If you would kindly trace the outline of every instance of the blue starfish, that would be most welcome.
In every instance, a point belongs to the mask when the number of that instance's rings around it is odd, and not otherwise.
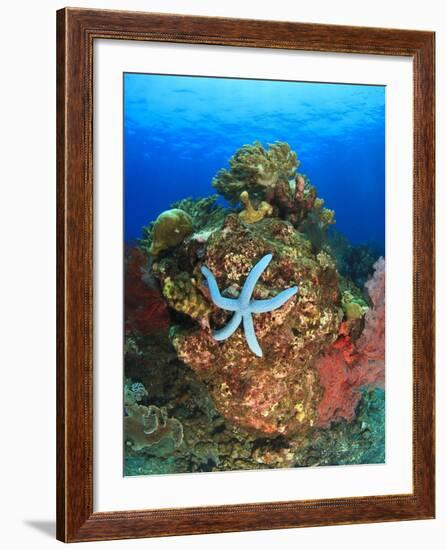
[[[263,257],[252,269],[249,274],[238,298],[234,299],[223,297],[220,292],[215,278],[213,274],[206,266],[202,266],[201,270],[207,281],[213,302],[220,308],[229,311],[235,312],[231,319],[226,326],[219,330],[213,332],[214,339],[218,341],[223,341],[230,337],[237,329],[242,321],[245,335],[248,345],[252,352],[259,357],[264,356],[256,337],[252,316],[252,313],[264,313],[272,311],[282,306],[293,296],[297,293],[298,287],[296,286],[286,289],[273,298],[262,300],[251,300],[252,293],[260,277],[269,264],[272,259],[272,254],[268,254]]]

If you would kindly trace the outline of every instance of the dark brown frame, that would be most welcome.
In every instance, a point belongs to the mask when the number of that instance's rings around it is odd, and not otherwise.
[[[57,12],[57,379],[57,538],[66,542],[284,528],[309,526],[433,518],[435,505],[434,442],[434,47],[435,34],[431,32],[247,20],[65,8]],[[93,340],[93,230],[93,154],[92,143],[93,43],[96,38],[258,47],[265,48],[405,56],[414,59],[414,171],[413,194],[414,207],[413,348],[413,493],[409,494],[173,509],[111,512],[93,512],[93,403],[92,388],[93,366],[92,352]]]

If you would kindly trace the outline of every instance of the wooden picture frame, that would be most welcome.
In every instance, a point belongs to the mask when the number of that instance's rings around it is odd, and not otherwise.
[[[433,518],[435,506],[434,439],[434,39],[432,32],[157,14],[66,8],[57,12],[57,474],[57,538],[66,542],[223,532]],[[414,125],[413,242],[413,493],[409,494],[217,506],[193,508],[104,512],[93,512],[93,392],[93,173],[93,44],[96,39],[149,41],[365,54],[409,57],[413,62]]]

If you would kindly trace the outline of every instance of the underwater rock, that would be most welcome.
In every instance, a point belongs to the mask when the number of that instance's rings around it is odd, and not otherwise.
[[[181,326],[171,329],[172,342],[179,356],[205,384],[219,412],[233,424],[252,433],[270,435],[302,433],[317,422],[317,409],[322,393],[313,359],[336,338],[342,317],[337,272],[332,259],[325,253],[315,255],[310,242],[287,222],[273,218],[266,218],[254,224],[244,225],[236,215],[228,215],[221,231],[212,233],[208,241],[202,264],[206,265],[216,277],[220,289],[241,289],[253,265],[261,258],[269,253],[273,254],[273,259],[254,289],[253,299],[266,299],[275,296],[284,288],[299,285],[299,294],[275,311],[254,316],[255,331],[264,355],[261,359],[251,352],[240,329],[225,342],[219,343],[212,338],[208,322],[193,328]],[[225,325],[229,319],[228,313],[215,308],[210,315],[210,324],[216,328]],[[202,294],[209,296],[209,290],[202,279]]]
[[[251,145],[245,145],[236,151],[229,161],[230,167],[229,171],[225,169],[221,169],[214,178],[212,182],[213,187],[232,204],[238,203],[242,191],[248,191],[252,197],[263,196],[266,190],[272,189],[281,178],[287,181],[293,177],[299,164],[296,153],[292,151],[288,143],[278,141],[268,145],[268,149],[264,148],[260,142],[256,141]]]
[[[212,272],[205,266],[201,266],[201,272],[206,278],[211,298],[214,304],[219,308],[225,311],[233,312],[231,319],[225,326],[218,330],[212,332],[213,338],[217,341],[224,341],[232,336],[238,327],[242,325],[248,347],[257,357],[262,357],[263,353],[260,347],[256,335],[252,315],[254,314],[269,313],[280,308],[288,302],[298,291],[298,287],[296,286],[285,289],[271,298],[260,300],[252,300],[252,294],[258,281],[272,260],[273,254],[267,254],[254,265],[249,273],[238,297],[233,299],[222,296],[218,287],[218,284]]]
[[[193,227],[192,219],[189,214],[179,208],[175,208],[163,212],[159,215],[152,228],[151,233],[152,242],[149,251],[153,256],[157,256],[160,252],[171,248],[181,243],[186,236],[193,232]]]
[[[164,359],[168,352],[151,348],[147,352],[147,360],[140,364],[139,368],[132,367],[133,376],[146,378],[147,396],[137,389],[143,385],[130,379],[126,379],[126,393],[138,394],[145,404],[155,401],[158,407],[165,406],[169,416],[175,417],[183,425],[183,442],[170,456],[157,456],[147,453],[145,447],[137,452],[126,445],[125,475],[165,474],[170,473],[257,469],[285,467],[383,462],[384,442],[384,393],[380,390],[361,392],[356,417],[351,423],[342,420],[328,428],[312,427],[308,433],[287,438],[280,436],[272,439],[247,433],[236,428],[219,415],[204,385],[185,364],[174,358],[167,366]],[[153,380],[162,376],[163,388],[153,388]]]

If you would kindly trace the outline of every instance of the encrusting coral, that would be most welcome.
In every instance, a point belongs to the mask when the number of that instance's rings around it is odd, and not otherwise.
[[[182,272],[173,278],[168,276],[164,281],[162,291],[170,306],[175,310],[189,316],[193,319],[198,319],[210,313],[211,307],[201,293],[197,290],[196,281],[186,273]]]
[[[206,385],[219,412],[230,421],[248,431],[272,435],[302,432],[317,421],[317,406],[321,393],[317,373],[312,364],[313,359],[336,335],[342,318],[337,273],[333,262],[323,253],[314,256],[311,244],[287,222],[268,217],[254,224],[245,225],[234,215],[228,215],[221,230],[212,234],[207,242],[206,252],[202,261],[213,273],[224,296],[238,296],[253,265],[266,254],[274,251],[274,257],[253,291],[253,299],[266,299],[274,297],[283,289],[299,285],[297,298],[286,302],[280,309],[254,317],[254,328],[264,357],[255,357],[246,345],[242,331],[238,330],[227,340],[221,343],[214,341],[207,322],[192,330],[181,327],[172,329],[172,341],[179,356]],[[224,326],[230,318],[223,310],[217,309],[211,313],[210,323],[215,327]],[[202,292],[208,296],[208,288],[202,281]]]
[[[363,317],[369,308],[368,308],[367,304],[363,298],[356,296],[354,296],[350,290],[345,290],[342,294],[342,305],[347,321],[352,321],[360,319]]]
[[[127,416],[124,417],[124,425],[126,440],[126,444],[134,451],[139,451],[143,450],[147,452],[158,456],[162,455],[166,456],[179,447],[183,440],[183,432],[181,423],[176,418],[168,418],[165,409],[151,405],[147,407],[143,405],[135,404],[126,407]]]

